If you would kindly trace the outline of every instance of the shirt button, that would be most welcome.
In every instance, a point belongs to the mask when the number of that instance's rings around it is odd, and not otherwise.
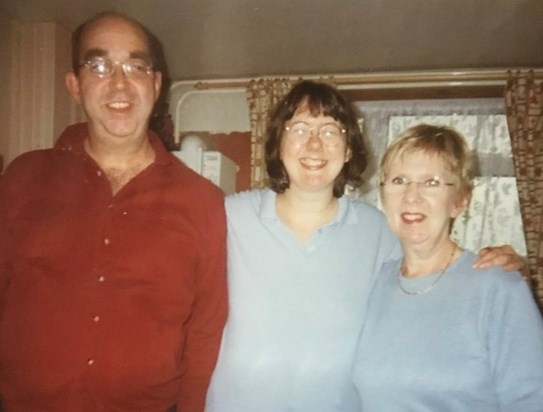
[[[124,216],[125,216],[129,213],[127,211],[123,211],[122,214]]]
[[[88,359],[87,362],[88,365],[91,366],[93,365],[95,361],[93,360],[95,359]]]
[[[100,318],[101,317],[97,315],[93,317],[93,321],[96,323],[97,322],[99,322]]]
[[[102,176],[102,172],[103,171],[99,170],[96,172],[97,176]]]
[[[104,241],[104,245],[109,245],[110,243],[110,242],[109,238],[104,238],[103,243]]]
[[[102,275],[97,278],[98,282],[99,282],[103,283],[105,280],[105,276]]]

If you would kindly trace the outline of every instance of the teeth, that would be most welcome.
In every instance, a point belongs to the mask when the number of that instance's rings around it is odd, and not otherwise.
[[[326,164],[326,162],[325,160],[306,158],[304,158],[299,161],[304,165],[310,167],[320,167]]]
[[[123,109],[128,107],[129,105],[129,103],[125,102],[114,102],[107,105],[110,107],[116,109]]]
[[[423,220],[424,216],[423,214],[415,213],[403,213],[402,216],[403,219],[409,221],[411,221],[415,222]]]

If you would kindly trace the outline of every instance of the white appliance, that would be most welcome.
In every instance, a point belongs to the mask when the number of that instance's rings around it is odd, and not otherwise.
[[[209,180],[222,189],[225,194],[231,194],[236,192],[236,175],[238,167],[233,161],[218,151],[207,151],[204,142],[197,136],[188,136],[183,139],[181,146],[181,150],[171,152],[190,168]]]

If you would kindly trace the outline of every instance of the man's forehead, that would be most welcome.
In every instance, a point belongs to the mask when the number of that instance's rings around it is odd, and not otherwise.
[[[125,37],[135,42],[140,42],[147,46],[147,37],[143,29],[132,22],[121,17],[115,16],[106,16],[90,24],[83,32],[82,37],[83,42],[92,42],[93,39],[98,39],[111,38],[115,35]]]
[[[129,58],[149,58],[150,54],[147,38],[141,28],[131,22],[119,17],[113,17],[107,16],[95,22],[84,31],[81,41],[81,56],[86,58],[97,56],[107,56],[112,53],[117,53],[121,52]]]

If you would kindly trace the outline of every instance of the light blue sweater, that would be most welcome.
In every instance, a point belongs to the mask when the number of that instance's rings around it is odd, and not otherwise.
[[[304,246],[278,217],[275,210],[276,193],[269,191],[251,191],[229,197],[226,202],[228,222],[228,265],[230,310],[218,362],[208,394],[207,412],[358,412],[358,404],[350,373],[358,337],[364,321],[367,299],[379,268],[391,253],[400,254],[398,243],[389,230],[384,216],[372,206],[346,197],[340,199],[337,219],[322,227]]]
[[[400,261],[389,262],[385,265],[372,293],[353,375],[364,412],[453,412],[543,412],[543,322],[527,285],[517,274],[505,273],[500,269],[478,270],[470,268],[476,256],[467,250],[447,271],[444,276],[429,293],[418,296],[407,295],[398,288],[397,279]],[[436,274],[425,278],[402,279],[402,285],[412,290],[422,290],[434,281]]]

